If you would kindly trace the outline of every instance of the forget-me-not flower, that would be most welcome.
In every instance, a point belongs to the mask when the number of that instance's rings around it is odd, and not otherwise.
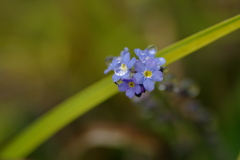
[[[126,93],[125,93],[127,97],[132,98],[136,93],[137,95],[140,94],[142,91],[142,89],[138,83],[135,82],[137,81],[133,78],[131,79],[123,79],[121,84],[118,85],[118,87],[119,91],[124,92],[126,91]]]
[[[133,75],[133,78],[135,78],[137,83],[139,84],[143,84],[144,88],[149,91],[152,91],[154,88],[154,82],[162,81],[163,77],[163,73],[160,71],[156,61],[154,59],[150,58],[144,63],[141,61],[137,61],[134,65],[134,67],[137,72],[137,73]]]
[[[114,68],[119,62],[120,64],[120,62],[122,59],[124,55],[124,54],[129,52],[129,50],[126,46],[123,51],[122,50],[119,57],[114,57],[112,61],[108,66],[108,67],[104,72],[104,74],[106,74],[110,71],[115,69]]]
[[[135,57],[130,60],[130,56],[129,52],[127,52],[123,54],[122,58],[114,67],[114,73],[116,73],[112,76],[112,80],[115,82],[119,81],[122,77],[122,79],[125,78],[125,79],[129,78],[130,74],[130,70],[133,66],[136,61],[136,58]]]
[[[104,74],[108,73],[109,71],[114,70],[114,74],[115,73],[112,77],[112,80],[115,82],[119,81],[122,78],[129,78],[130,74],[130,69],[134,66],[132,65],[136,62],[136,58],[135,57],[130,60],[130,54],[128,48],[124,48],[124,50],[120,52],[121,56],[113,58],[112,64],[111,62],[108,67],[104,72]]]

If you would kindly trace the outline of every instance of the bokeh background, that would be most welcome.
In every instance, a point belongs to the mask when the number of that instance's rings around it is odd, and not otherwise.
[[[35,1],[0,0],[0,147],[2,147],[17,133],[37,118],[67,98],[104,77],[103,71],[106,67],[105,57],[110,55],[117,56],[124,47],[128,47],[132,53],[134,48],[144,49],[150,44],[154,44],[160,49],[199,31],[238,14],[240,10],[240,0],[214,0],[210,1],[196,0],[123,0],[79,1],[75,0],[63,1],[49,0]],[[240,146],[240,31],[235,32],[170,65],[166,74],[176,75],[174,79],[170,78],[165,83],[170,82],[175,85],[181,85],[185,78],[189,78],[195,81],[193,88],[200,92],[198,96],[158,90],[158,85],[152,95],[146,94],[146,98],[140,101],[138,99],[130,100],[121,92],[93,109],[64,128],[47,141],[31,154],[28,158],[33,160],[37,159],[52,160],[56,159],[78,160],[156,160],[160,159],[175,160],[236,159]],[[192,86],[188,84],[185,91],[190,92]]]

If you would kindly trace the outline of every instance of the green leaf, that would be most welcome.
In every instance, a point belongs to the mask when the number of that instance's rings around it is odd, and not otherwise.
[[[22,158],[28,155],[40,145],[44,142],[50,137],[62,128],[67,125],[71,122],[91,109],[112,96],[117,93],[117,87],[112,83],[110,75],[105,78],[81,91],[58,105],[31,124],[24,130],[20,133],[7,145],[1,150],[0,155],[1,158],[6,159]],[[166,66],[167,65],[175,61],[214,41],[240,28],[240,15],[239,15],[216,25],[191,36],[176,43],[158,52],[157,55],[166,58],[167,62]]]

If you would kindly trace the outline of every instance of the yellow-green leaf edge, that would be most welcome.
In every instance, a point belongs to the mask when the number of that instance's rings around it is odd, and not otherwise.
[[[117,87],[113,84],[111,80],[111,76],[108,76],[97,82],[76,94],[59,104],[36,120],[17,135],[0,151],[0,158],[5,159],[12,159],[23,158],[30,154],[33,151],[40,145],[57,132],[62,128],[91,109],[109,98],[117,93]],[[172,45],[161,50],[157,54],[157,56],[164,57],[167,61],[166,66],[181,58],[228,34],[240,28],[240,15],[238,15],[229,19],[204,30],[199,32]]]

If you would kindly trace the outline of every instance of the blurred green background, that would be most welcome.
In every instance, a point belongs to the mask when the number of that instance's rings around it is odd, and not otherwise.
[[[134,48],[144,49],[150,44],[154,44],[160,49],[226,19],[239,14],[240,0],[214,0],[210,1],[194,0],[133,0],[78,1],[74,0],[64,1],[45,0],[39,1],[33,1],[1,0],[0,5],[0,141],[0,148],[4,146],[10,139],[31,122],[67,98],[104,77],[103,71],[106,67],[104,60],[109,55],[118,56],[123,47],[128,47],[132,53]],[[136,105],[121,93],[113,97],[82,116],[63,129],[42,145],[27,158],[30,159],[62,159],[75,160],[79,159],[94,160],[149,160],[164,159],[168,160],[189,159],[201,160],[208,159],[236,159],[240,146],[240,32],[237,31],[169,66],[169,73],[175,74],[178,80],[188,77],[197,82],[200,87],[201,91],[197,98],[203,109],[210,113],[211,124],[200,128],[189,116],[190,112],[177,113],[177,118],[172,118],[171,122],[158,121],[156,117],[163,119],[166,112],[175,115],[178,108],[179,97],[170,93],[163,93],[159,91],[154,94],[155,99],[173,106],[153,110],[145,109],[141,103]],[[176,125],[179,118],[181,123]]]

